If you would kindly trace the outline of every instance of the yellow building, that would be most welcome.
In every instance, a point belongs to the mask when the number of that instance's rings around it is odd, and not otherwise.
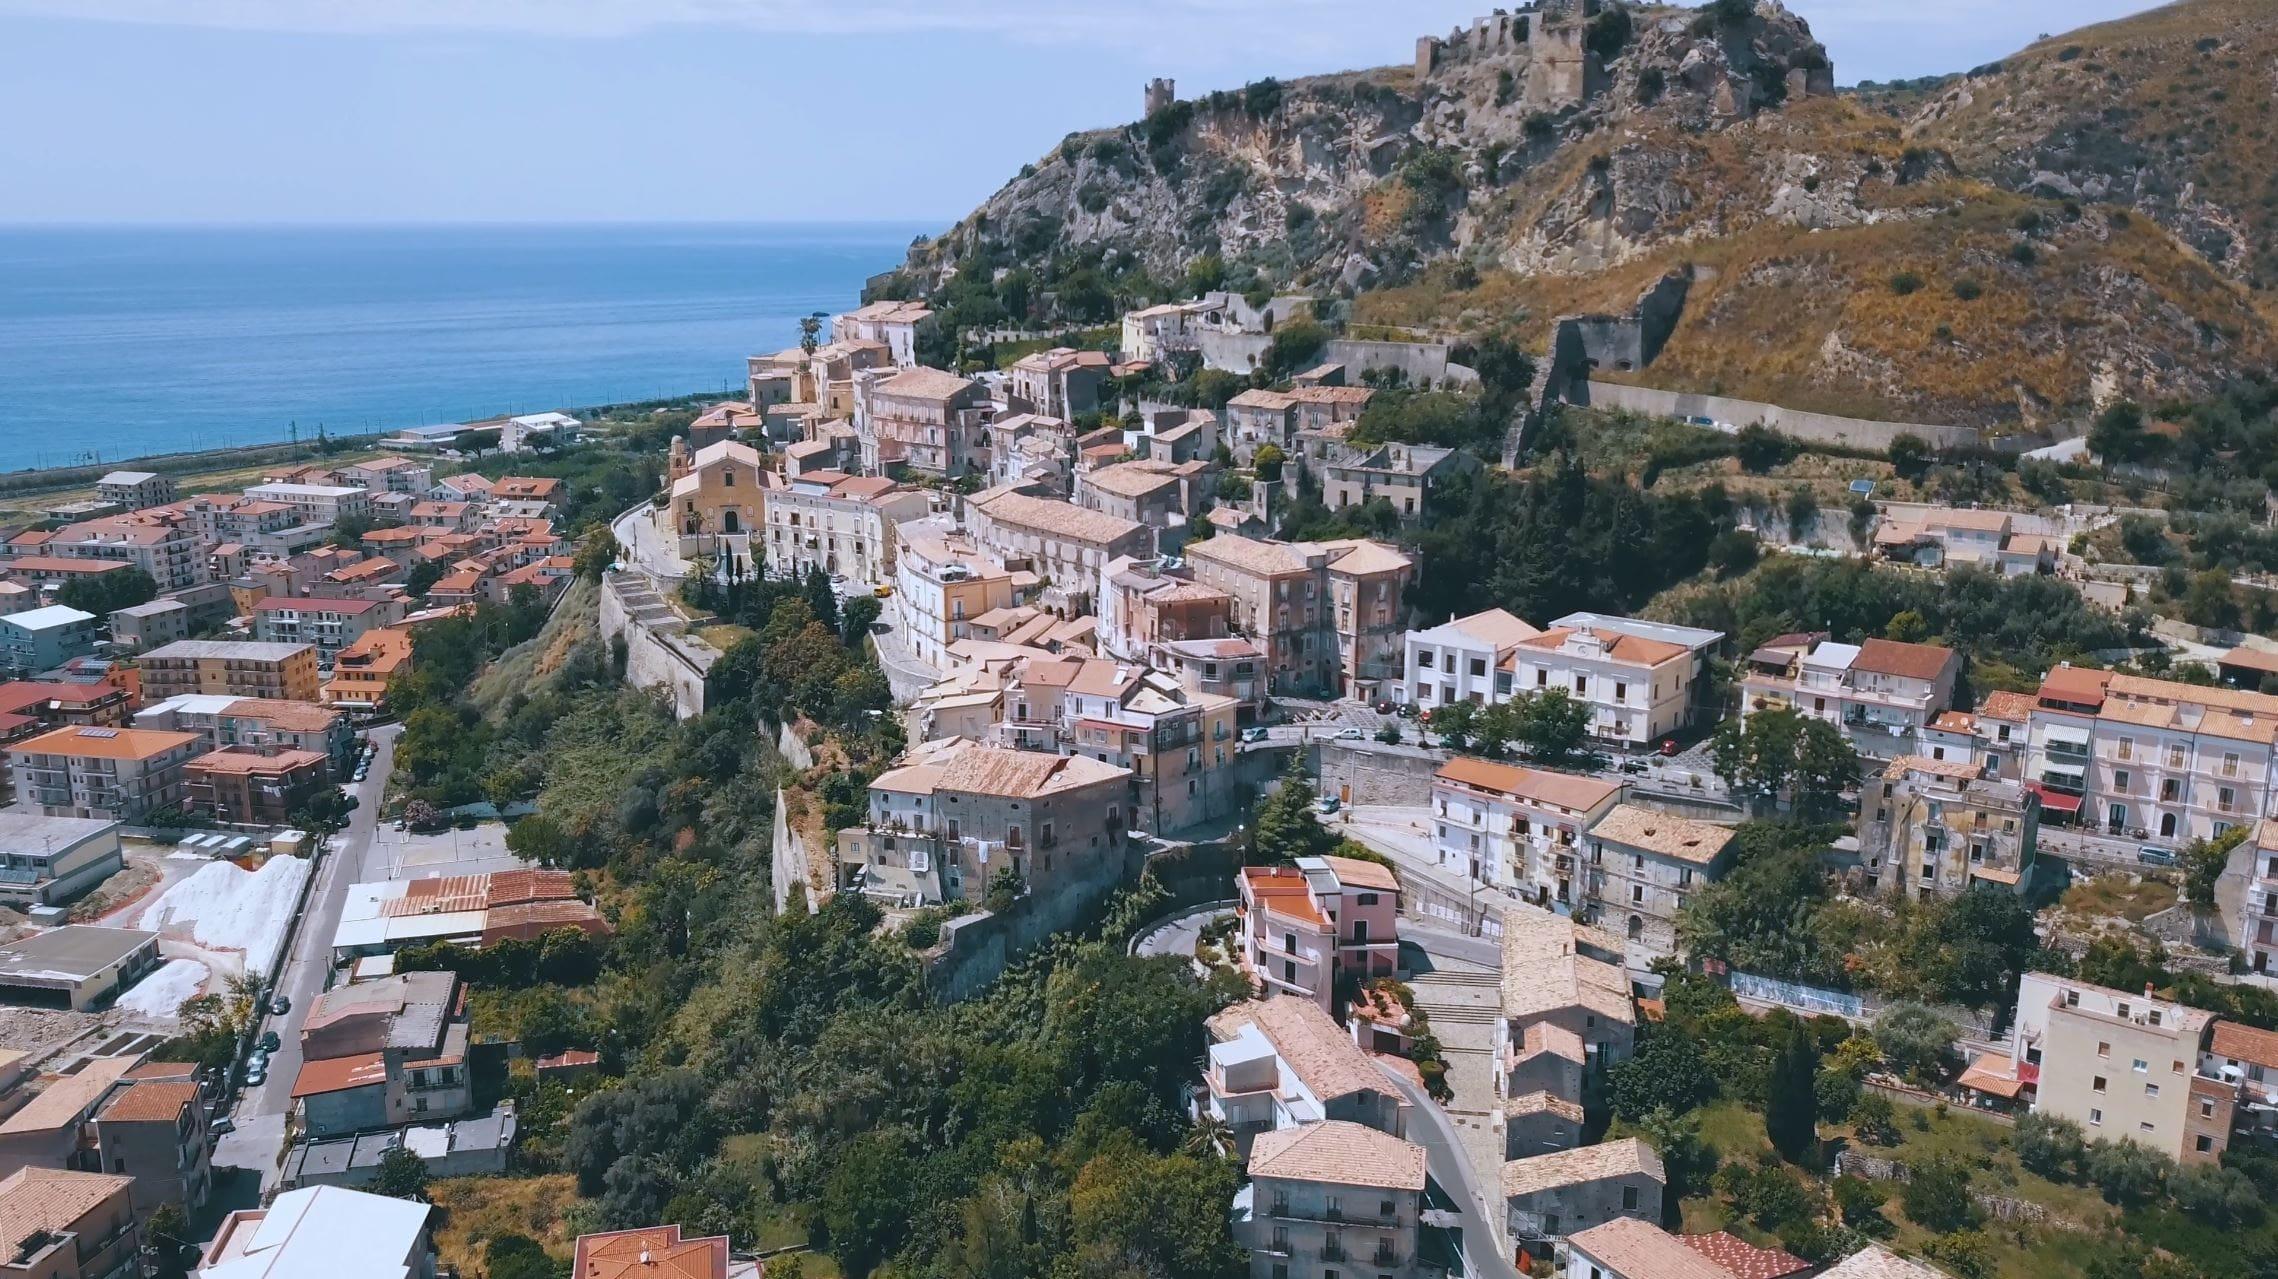
[[[189,640],[168,644],[137,659],[146,705],[184,694],[224,695],[239,698],[273,698],[300,701],[318,701],[321,692],[316,646],[300,643]]]
[[[701,555],[736,556],[747,571],[750,565],[750,538],[764,527],[766,473],[758,451],[747,445],[727,439],[690,453],[684,438],[674,439],[669,460],[669,490],[667,504],[655,513],[660,532],[688,560]]]
[[[412,670],[412,640],[408,631],[390,627],[368,631],[336,656],[331,679],[323,685],[322,693],[325,704],[344,707],[371,708],[380,705],[390,681],[398,674]]]

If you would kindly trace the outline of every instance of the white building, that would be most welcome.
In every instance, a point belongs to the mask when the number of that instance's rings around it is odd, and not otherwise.
[[[431,1231],[431,1205],[332,1186],[317,1186],[283,1192],[267,1208],[234,1210],[224,1218],[196,1273],[200,1279],[300,1279],[321,1275],[333,1279],[435,1279],[436,1260]]]
[[[1696,676],[1700,673],[1702,652],[1722,638],[1717,632],[1693,632],[1702,638],[1695,646],[1635,633],[1636,622],[1622,628],[1593,621],[1574,626],[1561,625],[1518,644],[1508,661],[1514,696],[1533,696],[1556,688],[1589,710],[1589,733],[1598,739],[1636,747],[1657,742],[1681,730],[1689,722]]]
[[[1619,801],[1622,787],[1592,778],[1458,756],[1442,766],[1434,776],[1431,794],[1434,844],[1440,867],[1448,873],[1545,904],[1556,902],[1571,908],[1594,897],[1596,880],[1587,862],[1586,833]]]
[[[1405,1134],[1409,1107],[1395,1085],[1355,1043],[1350,1033],[1311,1000],[1289,995],[1236,1003],[1208,1020],[1211,1043],[1206,1054],[1204,1089],[1196,1101],[1201,1111],[1227,1125],[1245,1155],[1256,1135],[1332,1120],[1347,1121],[1397,1137]]]
[[[1260,1134],[1251,1148],[1248,1165],[1251,1184],[1236,1195],[1234,1232],[1238,1243],[1249,1249],[1251,1279],[1287,1279],[1294,1266],[1309,1274],[1317,1261],[1333,1273],[1341,1267],[1387,1279],[1418,1279],[1445,1274],[1444,1266],[1421,1259],[1423,1193],[1426,1185],[1426,1152],[1421,1146],[1356,1123],[1331,1121]]]
[[[371,495],[366,489],[350,485],[327,485],[288,483],[272,483],[250,487],[243,493],[248,499],[278,503],[295,508],[306,522],[332,524],[348,519],[369,517],[371,510]]]
[[[137,510],[171,503],[176,497],[176,482],[170,476],[144,471],[113,471],[98,479],[97,488],[99,501],[115,504],[125,510]]]
[[[764,511],[767,533],[765,562],[770,576],[802,577],[817,567],[829,576],[873,587],[892,583],[898,527],[930,514],[928,495],[881,476],[851,477],[830,470],[796,476],[768,494]]]
[[[1784,706],[1839,727],[1862,755],[1882,761],[1920,752],[1924,729],[1950,706],[1961,667],[1960,655],[1942,646],[1869,639],[1858,645],[1834,643],[1819,635],[1781,636],[1749,656],[1742,687],[1742,716]]]
[[[931,331],[935,323],[934,315],[924,303],[911,301],[880,301],[834,317],[831,336],[835,342],[876,342],[888,347],[893,365],[905,368],[918,364],[915,348],[920,338]]]
[[[1408,631],[1404,641],[1403,677],[1397,693],[1403,701],[1427,709],[1467,700],[1487,706],[1509,700],[1513,687],[1509,662],[1520,643],[1540,637],[1541,630],[1499,607],[1427,629]]]

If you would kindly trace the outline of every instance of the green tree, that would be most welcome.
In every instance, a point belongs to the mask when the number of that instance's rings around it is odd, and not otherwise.
[[[156,1207],[144,1224],[143,1232],[147,1248],[153,1260],[152,1279],[183,1279],[199,1258],[198,1246],[190,1239],[191,1228],[181,1205],[169,1202]]]
[[[2169,1178],[2168,1189],[2178,1208],[2192,1218],[2218,1229],[2232,1229],[2258,1224],[2264,1213],[2262,1196],[2253,1180],[2238,1169],[2212,1164],[2197,1164],[2177,1169]]]
[[[1705,1193],[1716,1155],[1701,1136],[1698,1118],[1666,1109],[1655,1109],[1635,1121],[1636,1132],[1662,1157],[1671,1207],[1679,1200]]]
[[[148,602],[157,596],[158,585],[151,575],[138,567],[128,567],[104,573],[74,577],[64,583],[56,592],[56,603],[104,618],[117,610]]]
[[[1283,450],[1275,444],[1267,443],[1259,447],[1253,455],[1252,464],[1258,480],[1265,482],[1275,482],[1281,479],[1285,458]]]
[[[1897,474],[1909,480],[1920,480],[1928,471],[1933,455],[1929,444],[1917,435],[1903,433],[1893,438],[1887,450],[1888,456]]]
[[[1953,1054],[1953,1044],[1959,1032],[1952,1022],[1921,1004],[1901,1003],[1887,1009],[1876,1019],[1873,1037],[1887,1060],[1896,1068],[1912,1079],[1930,1081],[1942,1078]]]
[[[1905,643],[1918,643],[1928,638],[1930,632],[1926,621],[1920,613],[1910,608],[1894,614],[1884,631],[1884,637],[1893,641]]]
[[[1438,735],[1449,749],[1460,752],[1468,750],[1478,728],[1481,708],[1471,700],[1457,700],[1432,709],[1427,715],[1426,724],[1430,731]]]
[[[1535,761],[1547,764],[1562,763],[1576,755],[1588,737],[1591,713],[1590,706],[1573,698],[1562,688],[1551,688],[1525,698],[1520,714],[1519,736]]]
[[[507,1233],[492,1236],[484,1246],[484,1279],[566,1279],[568,1265],[552,1258],[538,1241],[522,1234]],[[771,1262],[768,1269],[775,1279],[781,1279],[779,1264]]]
[[[425,1202],[429,1177],[425,1160],[408,1149],[396,1148],[382,1157],[370,1193],[384,1196]]]
[[[1896,1145],[1901,1137],[1897,1127],[1894,1103],[1886,1096],[1878,1092],[1864,1092],[1852,1110],[1850,1118],[1853,1129],[1859,1139],[1869,1145],[1885,1147]]]
[[[2088,1149],[2083,1130],[2077,1122],[2065,1117],[2037,1111],[2019,1115],[2013,1141],[2021,1166],[2051,1181],[2068,1182],[2079,1178]]]
[[[1793,1163],[1804,1164],[1814,1161],[1818,1153],[1816,1081],[1820,1055],[1811,1036],[1801,1022],[1791,1022],[1784,1040],[1777,1048],[1767,1089],[1765,1114],[1767,1133],[1776,1149]]]
[[[1321,825],[1315,814],[1313,783],[1294,761],[1273,792],[1258,806],[1255,823],[1255,849],[1258,860],[1264,863],[1290,863],[1300,857],[1327,855],[1335,846],[1338,839]]]
[[[573,570],[580,579],[598,582],[609,568],[620,556],[622,551],[609,526],[605,524],[596,524],[579,539],[573,557]]]
[[[1911,1175],[1901,1196],[1902,1207],[1909,1219],[1929,1230],[1942,1233],[1964,1229],[1974,1224],[1978,1212],[1969,1192],[1970,1171],[1966,1165],[1950,1157],[1939,1156],[1923,1161],[1911,1168]]]
[[[899,1135],[880,1131],[856,1136],[823,1185],[821,1213],[833,1254],[849,1276],[865,1276],[898,1250],[911,1224],[906,1207],[919,1170]]]
[[[1793,442],[1759,423],[1753,423],[1740,430],[1735,438],[1735,454],[1743,469],[1753,474],[1767,473],[1790,460],[1796,452]]]
[[[1964,1229],[1929,1240],[1924,1246],[1924,1256],[1938,1263],[1958,1279],[1991,1279],[1997,1269],[1997,1258],[1990,1240],[1981,1229]]]
[[[2175,1165],[2171,1157],[2130,1140],[2098,1141],[2090,1147],[2083,1163],[2084,1174],[2096,1186],[2107,1201],[2125,1208],[2141,1207],[2157,1199],[2166,1187]]]
[[[2140,460],[2146,453],[2145,417],[2141,406],[2132,401],[2122,400],[2114,403],[2099,413],[2092,423],[2087,436],[2089,448],[2106,467]]]
[[[1840,1219],[1844,1225],[1865,1235],[1877,1238],[1887,1237],[1896,1229],[1881,1210],[1888,1197],[1888,1190],[1880,1183],[1856,1176],[1842,1175],[1833,1182],[1833,1193]]]
[[[1479,709],[1472,717],[1475,749],[1480,754],[1496,758],[1502,758],[1511,742],[1522,736],[1523,709],[1520,701],[1514,700],[1492,704]]]
[[[1284,322],[1279,326],[1260,361],[1260,366],[1269,377],[1279,379],[1304,370],[1316,362],[1328,340],[1328,331],[1315,321],[1303,316]]]
[[[1635,1052],[1608,1072],[1608,1095],[1613,1114],[1618,1118],[1636,1121],[1657,1110],[1682,1115],[1695,1110],[1716,1094],[1716,1080],[1695,1037],[1668,1027],[1648,1033]]]
[[[1081,1167],[1070,1190],[1070,1231],[1077,1244],[1078,1274],[1163,1275],[1178,1279],[1231,1279],[1240,1272],[1242,1253],[1232,1241],[1226,1208],[1239,1181],[1232,1163],[1215,1157],[1152,1155],[1123,1135]]]
[[[1837,727],[1788,707],[1774,707],[1720,723],[1710,742],[1711,769],[1738,794],[1769,805],[1785,797],[1799,815],[1816,815],[1834,810],[1846,789],[1857,784],[1861,772],[1857,751]]]

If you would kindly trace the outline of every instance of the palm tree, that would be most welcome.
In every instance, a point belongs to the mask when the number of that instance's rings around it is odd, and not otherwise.
[[[1198,1157],[1227,1155],[1234,1149],[1234,1132],[1226,1122],[1214,1115],[1203,1113],[1197,1117],[1181,1146],[1182,1153]]]

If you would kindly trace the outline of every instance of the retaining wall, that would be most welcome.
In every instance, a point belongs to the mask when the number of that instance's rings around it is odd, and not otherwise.
[[[1883,451],[1900,435],[1914,435],[1936,448],[1984,448],[1985,433],[1973,427],[1871,420],[1800,411],[1760,402],[1590,380],[1582,384],[1584,404],[1675,418],[1704,417],[1742,427],[1756,422],[1782,435],[1819,444]]]
[[[605,641],[622,637],[626,644],[627,657],[625,679],[629,686],[645,689],[662,686],[670,691],[677,718],[687,719],[703,713],[705,694],[704,670],[675,637],[638,624],[627,611],[614,580],[605,581],[599,608],[600,631]]]

